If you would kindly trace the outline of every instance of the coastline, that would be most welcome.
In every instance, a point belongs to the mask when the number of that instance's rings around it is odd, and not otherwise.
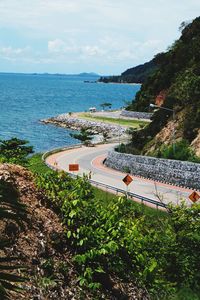
[[[75,114],[71,115],[69,113],[65,113],[65,114],[58,115],[54,117],[49,118],[40,120],[41,123],[46,124],[52,124],[56,126],[73,130],[78,130],[78,131],[82,129],[90,129],[94,135],[94,138],[95,142],[102,142],[103,140],[103,135],[105,132],[108,133],[108,140],[111,141],[115,141],[121,139],[125,141],[129,140],[128,139],[128,136],[126,132],[129,127],[127,126],[117,125],[109,123],[103,122],[104,121],[89,120],[76,116]]]

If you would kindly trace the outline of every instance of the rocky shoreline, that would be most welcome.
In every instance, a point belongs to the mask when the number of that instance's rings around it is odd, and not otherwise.
[[[72,116],[69,114],[65,113],[51,118],[40,120],[42,123],[47,124],[53,124],[64,128],[68,128],[72,130],[80,130],[81,128],[88,129],[93,132],[94,135],[98,135],[100,140],[103,139],[102,134],[106,132],[109,136],[109,141],[117,140],[120,136],[120,138],[125,140],[129,137],[126,133],[127,127],[124,126],[111,124],[99,121],[93,121],[84,119],[77,117]]]

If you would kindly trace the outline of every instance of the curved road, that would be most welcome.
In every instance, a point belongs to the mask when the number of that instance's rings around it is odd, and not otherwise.
[[[126,174],[106,167],[103,165],[103,161],[106,157],[109,150],[113,149],[116,144],[105,144],[103,145],[99,145],[95,147],[83,147],[72,149],[67,150],[51,155],[46,158],[46,162],[51,165],[59,169],[67,171],[69,170],[69,164],[75,163],[79,164],[80,168],[79,172],[75,172],[76,175],[89,174],[91,171],[91,178],[95,181],[109,185],[126,191],[126,187],[122,180]],[[188,204],[191,204],[187,197],[193,192],[189,189],[178,187],[167,184],[156,182],[152,180],[144,179],[136,176],[132,176],[134,181],[129,185],[128,190],[132,192],[155,200],[160,201],[157,195],[163,199],[161,200],[165,203],[174,202],[172,203],[178,204],[181,199],[185,199]]]

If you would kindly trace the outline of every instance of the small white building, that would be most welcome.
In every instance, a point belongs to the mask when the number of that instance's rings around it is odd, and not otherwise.
[[[96,112],[96,107],[90,107],[89,110],[91,112]]]

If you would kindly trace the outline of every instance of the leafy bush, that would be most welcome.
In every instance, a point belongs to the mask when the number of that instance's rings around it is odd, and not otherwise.
[[[182,140],[178,142],[177,141],[174,145],[166,146],[168,145],[163,145],[155,154],[155,156],[162,158],[168,159],[172,159],[186,161],[196,162],[200,162],[200,158],[196,157],[196,156],[194,152],[189,146],[189,144],[186,140]]]
[[[33,153],[33,148],[32,146],[28,146],[28,141],[17,139],[19,138],[12,138],[8,140],[0,140],[0,162],[4,162],[16,164],[26,165],[27,163],[27,156],[32,153]]]
[[[146,288],[153,295],[159,295],[159,299],[169,299],[170,294],[174,294],[177,288],[187,287],[199,291],[198,283],[200,279],[200,265],[199,258],[200,238],[199,234],[200,230],[200,205],[194,204],[192,208],[188,208],[183,204],[178,207],[170,206],[170,217],[166,218],[145,216],[141,210],[135,208],[131,201],[121,197],[116,200],[106,202],[95,199],[93,195],[93,189],[86,178],[71,179],[68,175],[52,173],[44,176],[40,176],[37,180],[38,186],[43,189],[58,209],[66,227],[66,236],[72,251],[79,275],[79,284],[93,290],[103,287],[112,290],[114,277],[124,282],[135,282],[139,285]]]

